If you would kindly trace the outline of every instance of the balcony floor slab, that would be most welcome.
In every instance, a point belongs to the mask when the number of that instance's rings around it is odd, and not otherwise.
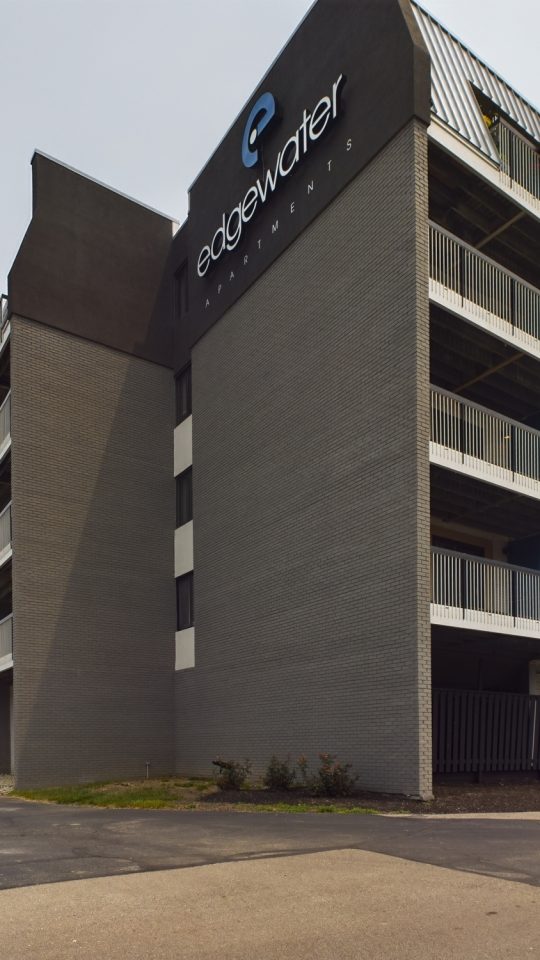
[[[429,458],[432,465],[442,467],[516,493],[540,500],[540,482],[520,474],[515,474],[508,470],[474,457],[464,455],[452,449],[430,441],[430,447]]]
[[[540,200],[519,184],[512,180],[492,161],[444,124],[433,119],[428,129],[429,138],[473,171],[512,202],[536,219],[540,219]]]
[[[431,603],[430,608],[431,625],[441,626],[472,630],[478,632],[487,632],[499,635],[503,634],[516,637],[528,637],[540,640],[540,621],[530,620],[508,616],[501,614],[491,614],[483,611],[465,610],[459,607],[445,607],[441,605]]]
[[[516,327],[503,318],[484,309],[472,301],[463,298],[453,290],[430,278],[429,287],[429,298],[432,303],[461,318],[496,337],[500,340],[512,346],[515,350],[529,354],[536,359],[540,359],[540,341]]]
[[[0,658],[0,672],[3,672],[12,668],[13,668],[13,658],[12,654],[9,654]]]
[[[11,448],[11,435],[7,435],[9,436],[0,444],[0,463],[7,454]]]

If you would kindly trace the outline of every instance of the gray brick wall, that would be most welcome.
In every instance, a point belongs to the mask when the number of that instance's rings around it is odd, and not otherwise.
[[[414,121],[402,131],[193,349],[193,443],[196,667],[176,675],[176,763],[178,772],[207,773],[212,756],[250,757],[259,770],[272,753],[313,756],[328,750],[353,763],[365,787],[428,796],[431,790],[429,569],[427,158],[426,130]]]
[[[19,786],[89,781],[120,776],[144,776],[146,760],[154,773],[171,771],[174,643],[174,590],[173,565],[174,491],[171,438],[173,427],[173,380],[170,370],[27,320],[12,318],[12,449],[15,773]]]

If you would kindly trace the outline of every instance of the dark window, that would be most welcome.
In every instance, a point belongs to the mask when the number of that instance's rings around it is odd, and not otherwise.
[[[176,320],[181,320],[188,311],[188,280],[187,261],[176,271],[174,279],[174,296],[175,316]]]
[[[191,467],[176,477],[176,526],[179,527],[193,519],[192,486],[192,469]]]
[[[177,617],[177,630],[179,631],[193,626],[193,571],[176,579]]]
[[[177,425],[191,415],[192,411],[191,367],[189,366],[176,376],[176,419]]]

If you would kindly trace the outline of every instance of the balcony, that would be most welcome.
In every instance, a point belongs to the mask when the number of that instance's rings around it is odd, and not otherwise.
[[[0,298],[0,353],[1,355],[10,337],[10,326],[7,296],[6,298],[3,294]]]
[[[0,513],[0,566],[8,560],[12,556],[11,541],[12,536],[11,529],[11,501]]]
[[[436,387],[431,387],[431,411],[430,462],[540,500],[540,432]]]
[[[2,459],[9,448],[11,443],[11,392],[10,390],[0,406],[0,460]]]
[[[500,174],[502,183],[525,200],[532,202],[540,200],[540,155],[534,145],[517,131],[502,120],[497,120],[489,130],[499,151],[501,161]]]
[[[528,637],[540,638],[540,572],[437,548],[432,550],[432,562],[431,623],[435,624]]]
[[[8,616],[0,620],[0,671],[8,669],[13,666],[13,614],[9,614]]]
[[[540,359],[540,291],[437,225],[430,223],[430,299],[435,303],[489,332],[520,350]]]

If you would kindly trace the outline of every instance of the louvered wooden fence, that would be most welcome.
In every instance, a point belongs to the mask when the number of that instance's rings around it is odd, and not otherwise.
[[[433,694],[433,769],[435,773],[463,773],[540,771],[540,697],[523,694],[444,689],[434,689]]]

